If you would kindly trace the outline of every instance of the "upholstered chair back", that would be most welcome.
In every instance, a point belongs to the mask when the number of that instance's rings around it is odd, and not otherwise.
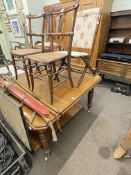
[[[75,27],[74,31],[74,35],[72,47],[79,48],[86,48],[91,49],[93,45],[96,35],[99,23],[100,23],[101,9],[99,8],[93,8],[91,9],[90,9],[78,12],[77,14]]]

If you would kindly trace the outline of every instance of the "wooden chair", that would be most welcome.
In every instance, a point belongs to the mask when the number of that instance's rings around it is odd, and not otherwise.
[[[10,75],[12,75],[11,70],[10,72],[9,66],[11,63],[11,61],[6,59],[5,56],[6,55],[0,55],[0,61],[6,68],[8,72],[7,74]]]
[[[30,87],[30,82],[28,74],[28,70],[26,64],[26,56],[29,55],[40,53],[42,52],[42,51],[41,47],[40,49],[36,49],[34,46],[33,39],[33,35],[29,37],[30,43],[30,48],[11,49],[12,64],[13,64],[16,77],[16,81],[18,78],[17,70],[20,69],[24,70],[28,84],[29,89]],[[32,32],[32,20],[35,19],[39,19],[44,20],[44,14],[40,14],[42,15],[34,16],[31,15],[27,16],[27,17],[29,21],[29,32]],[[17,63],[22,64],[19,66],[17,66]]]
[[[31,61],[38,62],[36,63],[44,65],[45,68],[47,73],[49,86],[51,104],[53,104],[53,88],[57,87],[59,85],[63,82],[68,79],[70,80],[71,87],[73,87],[73,82],[71,76],[71,68],[70,57],[72,45],[73,37],[74,33],[74,29],[77,11],[79,5],[80,4],[76,1],[73,5],[65,9],[63,8],[58,9],[60,10],[53,10],[44,13],[46,17],[47,20],[47,17],[50,21],[50,32],[48,33],[37,34],[31,33],[27,34],[30,36],[34,35],[43,37],[43,41],[45,36],[49,38],[50,42],[50,52],[37,54],[33,55],[27,56],[28,60],[29,72],[30,77],[32,86],[32,92],[34,88],[34,78],[38,78],[42,80],[44,80],[40,74],[38,76],[32,72],[34,67],[31,65]],[[54,18],[55,20],[57,15],[58,16],[60,20],[62,15],[62,17],[64,16],[68,14],[68,13],[72,13],[72,25],[70,31],[66,32],[54,32]],[[54,53],[53,42],[55,37],[68,37],[68,46],[67,53],[61,53],[61,50],[59,53],[55,52]],[[53,86],[54,75],[56,77],[59,82],[58,75],[59,73],[63,71],[63,70],[67,70],[68,74],[68,77],[67,77],[56,85],[57,86]],[[56,64],[58,64],[62,59],[66,60],[65,59],[67,60],[67,64],[62,70],[58,71],[56,69]],[[43,42],[42,41],[42,47],[44,51],[45,50]],[[46,25],[45,22],[44,25]]]
[[[83,50],[86,48],[88,51],[88,53],[84,52],[80,52],[74,51],[71,52],[71,58],[81,58],[85,65],[84,70],[81,72],[81,71],[77,69],[73,69],[71,70],[77,72],[81,73],[81,75],[79,80],[77,84],[77,88],[80,85],[88,69],[89,69],[94,76],[96,73],[95,69],[94,71],[90,64],[90,59],[92,55],[92,53],[94,49],[95,42],[98,29],[100,21],[101,13],[101,9],[99,8],[93,8],[87,10],[81,11],[77,13],[76,22],[74,32],[74,36],[72,45],[73,49],[71,50],[79,48],[79,50]],[[66,64],[66,62],[62,62],[61,65],[62,66]],[[64,53],[68,52],[66,51],[62,52]]]

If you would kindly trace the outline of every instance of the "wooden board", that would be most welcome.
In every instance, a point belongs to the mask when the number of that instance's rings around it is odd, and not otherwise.
[[[30,144],[29,141],[27,132],[25,126],[23,118],[23,114],[21,105],[20,105],[13,100],[9,97],[3,92],[1,90],[0,95],[0,109],[3,115],[4,120],[5,120],[10,127],[20,139],[26,147],[30,150],[31,150]]]
[[[104,48],[106,39],[107,38],[107,34],[109,21],[109,14],[111,10],[112,6],[113,0],[80,0],[80,5],[78,11],[86,10],[87,9],[101,7],[102,9],[102,15],[100,24],[96,39],[95,44],[91,58],[90,63],[94,69],[95,67],[96,69],[96,61],[98,57],[100,55]],[[79,59],[72,59],[72,65],[78,66],[78,67],[83,65],[83,61],[82,60],[78,58]],[[60,0],[60,2],[62,2],[65,8],[71,5],[74,1],[75,0]],[[71,22],[71,18],[68,18],[70,19],[66,20],[66,24],[67,28],[69,27]],[[79,48],[75,49],[73,48],[74,50],[79,51],[83,51]],[[84,51],[88,51],[90,49],[86,48],[85,48],[86,50]]]
[[[72,118],[81,110],[84,108],[79,104],[78,103],[76,104],[64,114],[61,118],[60,124],[62,128],[71,118]],[[30,131],[29,134],[31,142],[32,148],[35,152],[36,151],[41,147],[41,142],[39,137],[38,132],[34,131]]]

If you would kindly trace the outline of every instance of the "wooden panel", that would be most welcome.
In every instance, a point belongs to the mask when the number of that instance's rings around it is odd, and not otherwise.
[[[127,72],[125,76],[125,78],[131,79],[131,65],[130,65],[128,66],[127,67]]]
[[[109,74],[114,75],[121,77],[123,77],[124,66],[121,64],[119,64],[115,62],[105,61],[101,60],[99,63],[99,68],[100,72]]]
[[[47,106],[48,105],[52,110],[57,112],[57,114],[62,114],[66,112],[72,106],[77,102],[79,101],[81,97],[87,93],[93,88],[94,88],[96,84],[97,84],[101,81],[101,77],[98,75],[94,76],[90,74],[87,73],[84,78],[79,88],[71,88],[69,81],[67,81],[63,82],[60,86],[56,87],[53,92],[54,93],[53,98],[54,96],[54,100],[53,105],[49,105],[50,103],[50,97],[48,83],[45,82],[38,79],[35,79],[35,87],[33,93],[31,93],[28,89],[28,85],[25,77],[24,74],[19,75],[18,83],[23,85],[23,88],[34,96],[36,97]],[[80,74],[76,73],[72,73],[73,82],[75,87],[80,77]],[[66,71],[65,74],[63,75],[66,75]],[[55,83],[54,84],[55,86]]]
[[[101,22],[100,23],[98,32],[96,37],[96,41],[94,47],[94,48],[90,62],[93,68],[96,68],[96,61],[98,57],[98,55],[99,57],[104,49],[104,44],[106,40],[108,31],[109,17],[109,13],[103,13],[101,18]]]
[[[116,17],[112,18],[111,27],[113,29],[127,29],[127,28],[131,29],[131,25],[130,20],[131,22],[131,16],[119,16],[121,17]]]

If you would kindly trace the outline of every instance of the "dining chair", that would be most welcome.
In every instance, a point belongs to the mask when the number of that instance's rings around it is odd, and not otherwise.
[[[53,104],[53,88],[57,87],[58,86],[62,83],[68,79],[69,79],[72,88],[74,87],[71,75],[71,61],[70,59],[72,44],[74,32],[75,21],[76,19],[77,10],[79,6],[79,2],[77,0],[74,4],[67,8],[63,8],[63,7],[56,10],[52,10],[45,12],[44,13],[46,17],[46,19],[49,19],[50,23],[50,29],[48,33],[44,33],[44,32],[40,34],[28,33],[29,37],[30,36],[34,35],[43,37],[43,41],[44,41],[44,37],[48,38],[50,42],[50,48],[48,52],[46,52],[43,42],[42,43],[42,47],[45,52],[46,53],[41,53],[27,56],[28,61],[29,73],[30,78],[32,87],[32,92],[34,88],[34,79],[37,78],[41,80],[45,80],[44,79],[42,74],[38,74],[38,75],[33,72],[34,66],[31,65],[31,61],[33,61],[45,67],[46,73],[44,76],[48,76],[49,89],[50,95],[50,103]],[[71,27],[69,31],[63,32],[62,31],[56,32],[56,28],[54,27],[56,16],[57,16],[59,20],[65,16],[69,14],[70,12],[72,15],[72,23]],[[54,52],[53,44],[54,40],[57,36],[59,38],[63,37],[67,37],[68,39],[68,44],[67,53],[64,53],[60,51],[58,52],[60,53]],[[56,64],[58,67],[59,61],[60,63],[63,59],[67,61],[67,65],[64,67],[59,71],[56,68]],[[60,75],[61,72],[66,70],[68,72],[68,76],[66,77],[62,75]],[[55,86],[53,85],[54,77],[57,78],[58,83]],[[59,80],[58,75],[60,76],[65,78],[61,81]],[[46,21],[45,24],[43,25],[46,25]],[[38,67],[41,68],[41,67],[42,66]]]
[[[76,58],[76,59],[80,58],[84,63],[84,69],[81,71],[78,69],[71,68],[73,69],[71,70],[79,73],[81,73],[80,79],[79,80],[77,84],[77,87],[79,87],[88,69],[89,69],[94,76],[96,74],[96,72],[92,67],[90,64],[90,59],[91,59],[95,44],[97,34],[101,17],[101,8],[94,8],[86,10],[80,11],[77,14],[75,26],[74,33],[73,41],[72,45],[71,58]],[[62,64],[61,62],[61,67],[65,65],[67,63],[63,60]],[[87,49],[89,51],[87,52],[83,52],[83,50],[83,49]],[[73,49],[77,50],[76,49],[82,50],[82,51],[73,51]],[[66,53],[68,51],[63,51],[63,53]]]

